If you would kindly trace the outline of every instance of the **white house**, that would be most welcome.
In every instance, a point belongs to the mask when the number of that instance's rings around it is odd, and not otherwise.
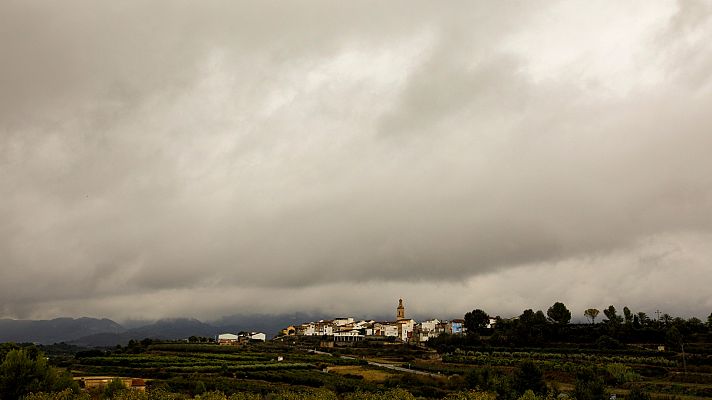
[[[392,322],[377,322],[373,324],[373,334],[377,336],[394,337],[399,337],[399,324]]]
[[[353,323],[354,322],[354,318],[350,317],[338,317],[333,320],[334,325],[339,326],[339,327],[342,326]]]
[[[250,340],[255,340],[266,341],[266,334],[261,332],[251,332],[249,335]]]
[[[322,320],[315,324],[315,335],[320,336],[332,336],[334,333],[334,325],[332,321],[328,321]]]
[[[420,323],[422,333],[423,332],[431,332],[436,331],[437,326],[441,322],[437,319],[434,319],[430,320],[424,321]]]
[[[407,342],[412,335],[415,327],[415,321],[412,319],[402,319],[395,322],[398,326],[398,336],[402,341]]]
[[[299,335],[309,336],[313,336],[316,335],[316,326],[317,325],[312,322],[308,323],[301,324],[298,328],[297,333]]]
[[[334,341],[358,341],[363,340],[364,336],[361,333],[359,329],[355,329],[351,328],[353,329],[348,329],[338,330],[334,332]]]
[[[218,344],[223,345],[229,345],[234,344],[238,342],[238,336],[234,334],[226,333],[222,333],[217,336],[217,340]]]

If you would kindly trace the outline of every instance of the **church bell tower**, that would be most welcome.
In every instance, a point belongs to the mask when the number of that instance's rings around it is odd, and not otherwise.
[[[403,305],[403,300],[401,299],[399,299],[399,304],[397,308],[397,320],[404,320],[405,318],[405,309]]]

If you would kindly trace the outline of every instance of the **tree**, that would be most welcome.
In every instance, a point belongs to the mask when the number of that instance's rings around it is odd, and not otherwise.
[[[642,325],[641,325],[639,316],[636,314],[637,315],[633,315],[633,328],[637,329],[641,328]]]
[[[610,325],[615,326],[620,325],[622,321],[622,317],[618,316],[616,308],[612,305],[610,305],[607,309],[603,310],[604,314],[607,318],[606,322]]]
[[[633,321],[633,314],[627,306],[625,306],[623,310],[624,316],[624,320],[626,325],[631,325]]]
[[[542,342],[544,339],[544,330],[548,322],[544,313],[540,310],[535,312],[531,309],[526,309],[520,316],[515,325],[515,336],[519,344],[526,345],[536,344]]]
[[[668,313],[664,313],[660,318],[660,320],[663,324],[663,325],[667,327],[667,326],[671,325],[673,321],[673,317],[669,314]]]
[[[706,329],[705,325],[704,325],[700,319],[695,317],[692,317],[686,321],[685,324],[687,328],[690,332],[697,333],[701,333],[705,331]]]
[[[468,334],[474,334],[478,333],[483,329],[488,326],[490,318],[486,312],[480,309],[476,309],[471,312],[466,313],[464,318],[465,322],[464,325],[466,329]]]
[[[599,314],[599,310],[594,308],[591,308],[584,311],[584,316],[590,320],[592,324],[595,324],[595,320],[596,318]]]
[[[637,314],[639,321],[642,326],[646,326],[650,325],[651,321],[650,319],[645,312],[638,312]]]
[[[485,390],[489,389],[492,377],[492,370],[489,368],[472,368],[466,373],[464,377],[466,385],[470,389]]]
[[[521,363],[519,370],[515,374],[513,385],[518,394],[522,394],[529,390],[533,391],[535,394],[542,395],[546,394],[547,389],[542,372],[530,359]]]
[[[682,347],[683,341],[683,336],[677,328],[673,326],[666,331],[665,338],[667,345],[673,348],[678,349]]]
[[[606,390],[603,378],[595,373],[592,368],[586,368],[577,373],[577,377],[573,394],[573,397],[577,400],[608,400],[608,394]]]
[[[30,392],[53,391],[59,391],[68,388],[76,392],[80,391],[78,385],[73,382],[70,375],[59,371],[49,366],[43,354],[35,349],[16,349],[8,352],[0,366],[0,398],[7,400],[15,400],[23,397]],[[37,355],[33,358],[29,355],[34,352]]]
[[[105,398],[110,399],[117,395],[117,394],[128,390],[128,387],[124,383],[122,379],[116,377],[109,382],[104,390]]]
[[[571,313],[562,302],[555,302],[547,311],[547,315],[549,319],[556,323],[563,325],[568,324],[571,319]]]
[[[710,313],[710,314],[707,318],[707,325],[708,329],[712,329],[712,313]]]

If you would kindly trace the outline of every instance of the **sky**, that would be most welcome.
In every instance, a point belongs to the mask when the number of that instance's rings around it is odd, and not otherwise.
[[[410,316],[456,316],[478,307],[503,318],[563,301],[580,321],[586,308],[628,305],[633,311],[707,317],[712,308],[712,1],[450,1],[220,1],[9,1],[0,4],[0,318],[42,318],[92,316],[121,320],[190,317],[206,320],[234,314],[304,312],[368,316],[392,313],[401,297]]]

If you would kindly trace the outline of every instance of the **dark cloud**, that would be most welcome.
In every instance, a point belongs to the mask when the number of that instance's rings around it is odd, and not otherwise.
[[[233,313],[236,306],[269,313],[304,308],[341,312],[376,311],[401,293],[422,298],[413,302],[423,310],[455,312],[479,302],[513,312],[530,304],[546,304],[563,292],[574,305],[627,301],[639,307],[655,307],[648,292],[628,283],[583,285],[598,268],[625,280],[661,285],[661,293],[684,295],[690,292],[667,285],[677,265],[704,284],[711,254],[702,241],[712,233],[712,166],[709,159],[712,94],[705,66],[712,60],[712,47],[704,40],[712,25],[691,9],[696,3],[660,4],[637,16],[609,6],[586,15],[564,3],[524,6],[461,4],[451,9],[403,2],[384,6],[378,2],[288,4],[153,2],[33,4],[16,2],[0,5],[1,47],[0,149],[0,217],[1,313],[8,316],[99,315],[138,318],[194,314],[214,316]],[[671,302],[668,307],[711,307],[709,297]],[[467,292],[459,301],[444,302],[441,291]],[[579,28],[606,20],[596,36]],[[540,290],[525,297],[534,281]]]

